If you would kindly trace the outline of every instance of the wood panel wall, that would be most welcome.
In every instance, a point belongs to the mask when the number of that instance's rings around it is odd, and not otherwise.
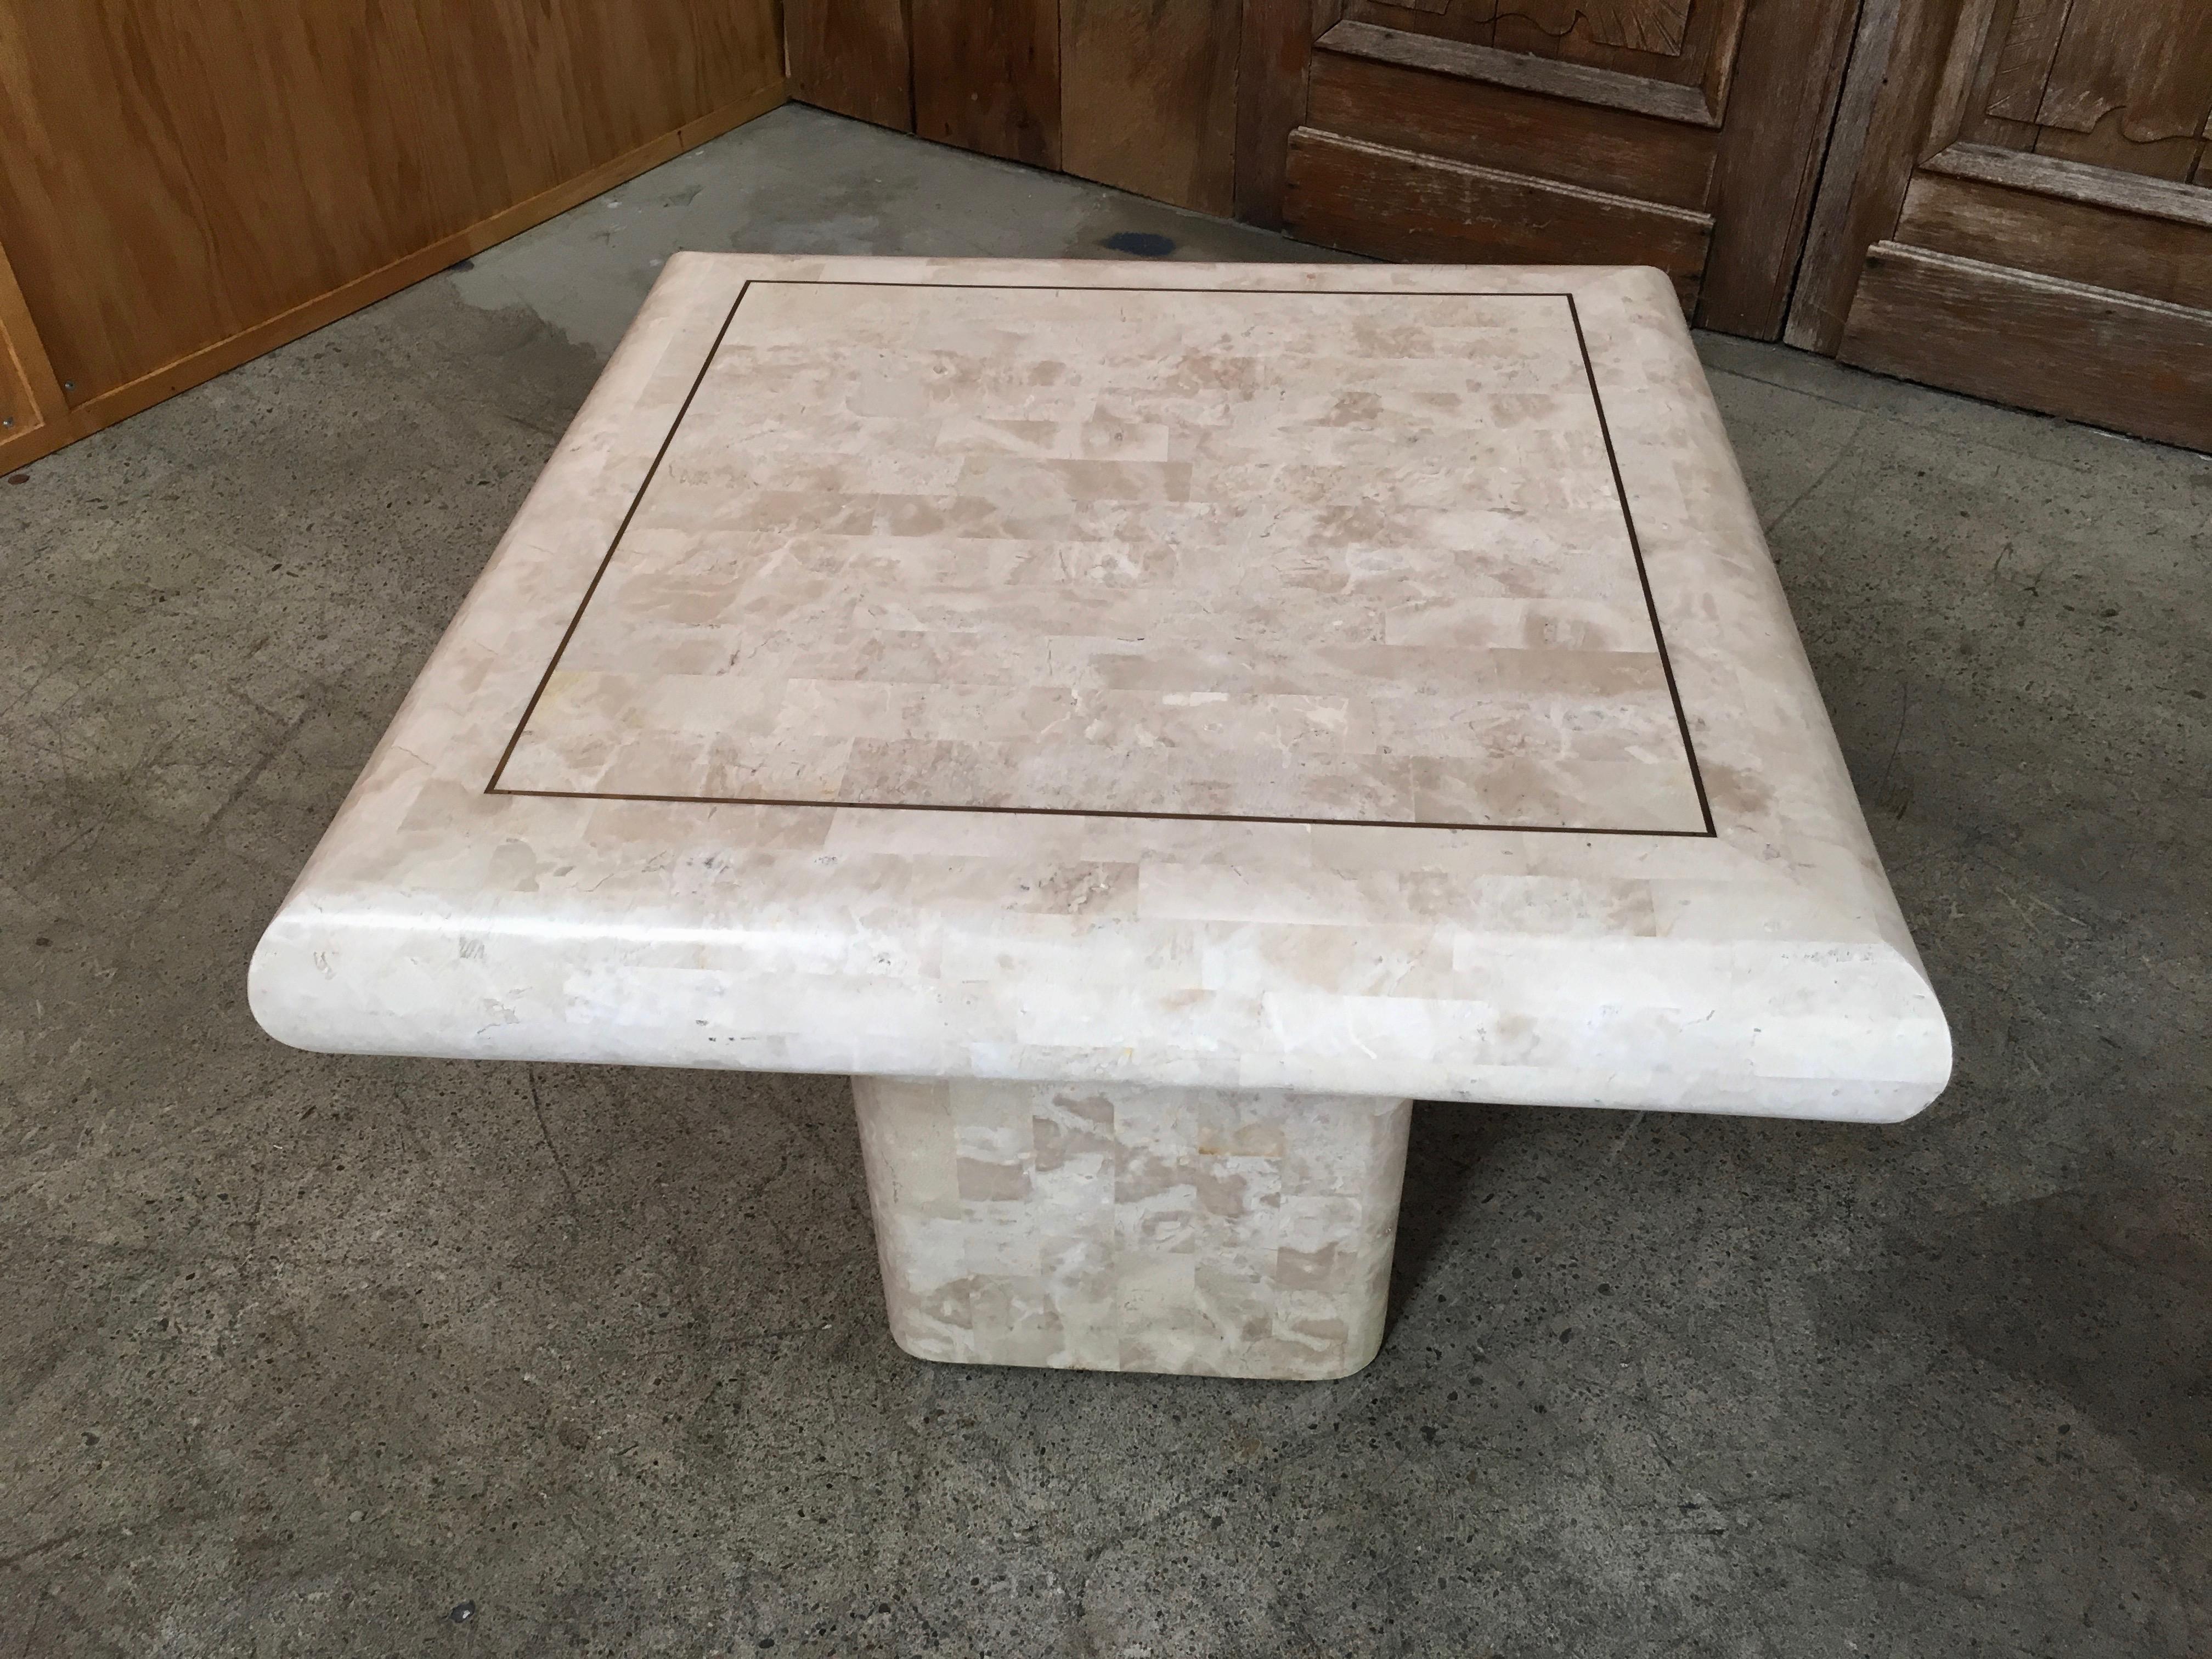
[[[1226,215],[1234,209],[1238,141],[1239,58],[1247,0],[785,0],[794,98],[972,150],[1059,170],[1197,210]]]
[[[1062,167],[1072,174],[1203,211],[1225,216],[1233,210],[1240,6],[1232,0],[1060,0],[1062,66]]]
[[[0,0],[0,246],[13,281],[0,279],[0,467],[50,450],[422,277],[773,106],[785,97],[777,0],[334,0],[313,6],[257,0]],[[35,408],[42,362],[57,403]]]

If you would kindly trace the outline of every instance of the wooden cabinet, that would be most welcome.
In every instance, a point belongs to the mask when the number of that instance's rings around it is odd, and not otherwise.
[[[1851,89],[1868,112],[1831,161],[1813,247],[1789,325],[1790,341],[1873,368],[2177,443],[2212,449],[2212,8],[2203,0],[1960,0],[1900,5],[1874,6]]]
[[[1303,104],[1286,133],[1280,202],[1252,204],[1298,235],[1343,248],[1404,258],[1650,264],[1666,271],[1698,321],[1735,332],[1770,337],[1779,334],[1856,9],[1856,0],[1351,0],[1316,17]],[[1255,7],[1310,15],[1311,0],[1255,0]]]

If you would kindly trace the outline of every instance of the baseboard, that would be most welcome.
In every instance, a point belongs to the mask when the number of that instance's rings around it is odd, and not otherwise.
[[[2199,451],[2212,447],[2212,312],[1885,240],[1870,249],[1838,354],[1841,362]]]

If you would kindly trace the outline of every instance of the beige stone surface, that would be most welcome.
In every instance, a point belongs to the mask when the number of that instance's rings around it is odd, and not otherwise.
[[[348,1050],[1893,1119],[1923,1107],[1948,1076],[1950,1037],[1873,850],[1740,477],[1667,284],[1646,270],[1172,265],[681,256],[670,267],[255,954],[254,1011],[287,1042]]]
[[[1411,1111],[1410,1101],[1129,1087],[855,1079],[854,1089],[891,1332],[908,1353],[939,1361],[1310,1380],[1339,1378],[1368,1364],[1382,1340]]]
[[[1567,295],[1412,295],[1379,313],[1365,295],[767,282],[750,283],[500,777],[508,790],[1074,812],[1701,831],[1705,823]]]

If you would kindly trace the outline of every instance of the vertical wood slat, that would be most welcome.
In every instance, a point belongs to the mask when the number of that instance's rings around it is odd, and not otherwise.
[[[910,43],[905,0],[784,0],[785,45],[793,97],[836,112],[907,132],[914,130]]]
[[[1792,345],[1832,356],[1842,342],[1845,321],[1869,247],[1895,228],[1929,122],[1942,93],[1948,54],[1967,4],[1986,9],[1986,0],[1870,0],[1862,17],[1844,92],[1844,109],[1869,111],[1848,155],[1831,158],[1850,165],[1826,168],[1814,211],[1814,232],[1799,270],[1784,337]]]
[[[1000,157],[1056,170],[1061,158],[1060,31],[1057,0],[910,0],[914,130],[921,137]]]
[[[1960,118],[1958,137],[1968,142],[2032,150],[2036,131],[2033,125],[2007,117],[2000,109],[2014,107],[2028,97],[2019,83],[2047,71],[2047,64],[2039,70],[2034,66],[2033,53],[2013,40],[2013,29],[2023,9],[2042,3],[2042,0],[1996,0],[1986,43],[1981,52]],[[2039,79],[2032,97],[2040,100]]]
[[[1239,55],[1234,198],[1235,216],[1251,222],[1278,228],[1282,225],[1290,136],[1305,118],[1308,75],[1315,41],[1340,19],[1344,0],[1244,0]]]
[[[1859,12],[1858,0],[1773,0],[1751,9],[1735,52],[1732,89],[1718,145],[1711,210],[1717,228],[1700,293],[1698,320],[1705,326],[1759,339],[1777,339],[1784,329],[1795,273],[1806,244],[1827,134],[1850,54],[1852,30]]]
[[[1241,0],[1060,0],[1062,99],[1061,166],[1071,173],[1197,210],[1227,216],[1234,206]]]

